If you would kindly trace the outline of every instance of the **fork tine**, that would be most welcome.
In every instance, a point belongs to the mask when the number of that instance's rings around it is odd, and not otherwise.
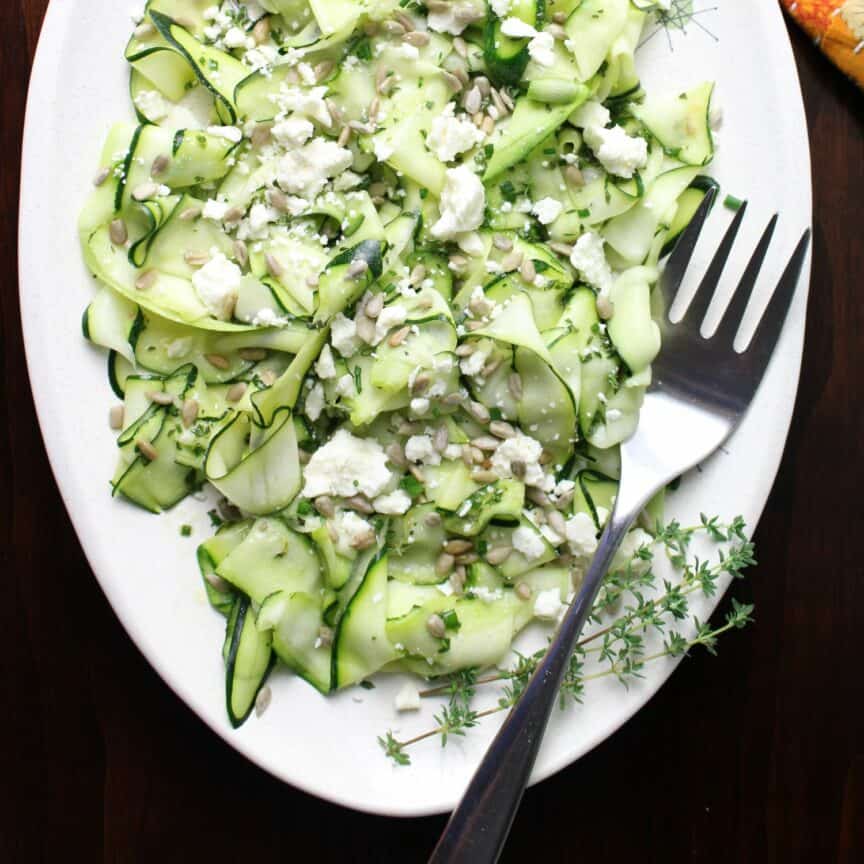
[[[660,280],[660,287],[665,299],[667,316],[668,315],[687,270],[706,219],[710,212],[717,194],[716,187],[712,187],[706,193],[689,224],[678,240],[667,262]]]
[[[808,228],[802,236],[772,296],[758,325],[752,340],[745,350],[745,355],[752,366],[759,369],[761,377],[775,348],[794,297],[809,245],[812,230]]]
[[[715,334],[724,343],[733,343],[737,334],[747,309],[757,280],[769,248],[779,217],[776,213],[769,222],[727,307]]]
[[[701,327],[714,296],[721,277],[742,222],[747,208],[746,200],[740,207],[725,234],[682,320],[689,320],[693,325]]]

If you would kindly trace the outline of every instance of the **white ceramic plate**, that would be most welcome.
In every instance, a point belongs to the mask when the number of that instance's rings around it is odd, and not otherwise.
[[[411,768],[394,768],[381,754],[375,736],[392,727],[404,737],[430,727],[434,707],[428,705],[419,716],[396,716],[392,700],[399,681],[383,679],[373,691],[357,689],[326,699],[288,674],[275,674],[273,704],[264,716],[233,732],[225,715],[220,647],[225,623],[207,606],[194,558],[195,541],[180,539],[177,526],[192,522],[196,541],[209,535],[204,505],[190,500],[160,519],[110,499],[108,485],[117,451],[106,418],[112,398],[106,378],[105,357],[82,342],[79,321],[94,287],[81,262],[75,228],[77,213],[88,192],[102,143],[111,122],[130,114],[123,49],[130,29],[129,4],[97,0],[66,0],[50,4],[32,76],[24,147],[20,247],[21,303],[31,380],[47,450],[66,505],[97,579],[129,634],[167,683],[225,740],[269,772],[306,791],[356,809],[401,816],[441,812],[453,807],[496,727],[492,722],[444,750],[433,741],[414,749]],[[657,31],[639,52],[646,85],[685,89],[705,78],[716,80],[725,118],[714,172],[727,191],[750,200],[751,208],[731,275],[736,276],[771,212],[783,214],[763,285],[773,284],[811,215],[811,190],[806,124],[792,55],[777,2],[695,0],[695,16],[684,33]],[[781,457],[796,392],[804,331],[806,281],[799,291],[776,358],[748,418],[728,447],[683,484],[671,511],[687,520],[704,508],[728,517],[741,512],[753,527],[765,503]],[[555,716],[533,777],[539,780],[569,764],[614,732],[656,692],[675,667],[671,661],[651,667],[645,679],[627,691],[614,682],[590,685],[585,705]],[[720,207],[711,221],[712,240],[730,219]]]

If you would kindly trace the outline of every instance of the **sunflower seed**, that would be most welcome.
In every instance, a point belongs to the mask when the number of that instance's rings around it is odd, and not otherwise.
[[[443,397],[442,401],[445,405],[452,406],[458,406],[463,404],[466,398],[465,394],[457,391],[457,392],[450,393]]]
[[[319,513],[326,518],[333,518],[336,512],[333,500],[328,496],[320,496],[314,500],[314,506]]]
[[[239,382],[235,384],[227,391],[226,398],[228,402],[235,403],[240,401],[246,393],[248,388],[247,383]]]
[[[271,29],[270,18],[265,16],[258,20],[252,30],[252,36],[258,46],[269,41]]]
[[[474,461],[472,447],[468,444],[463,444],[461,448],[461,457],[464,464],[469,468],[473,467]]]
[[[408,463],[405,457],[403,448],[398,442],[394,442],[385,447],[385,452],[389,461],[394,465],[402,468],[407,467]]]
[[[368,344],[372,344],[375,340],[376,334],[375,322],[364,315],[356,315],[355,322],[356,334],[362,341]]]
[[[561,539],[562,544],[566,536],[566,523],[562,514],[556,510],[551,510],[546,513],[547,522],[552,529]]]
[[[124,427],[125,407],[121,404],[111,407],[109,414],[109,424],[111,429],[116,430],[120,430]]]
[[[476,113],[480,110],[482,101],[482,96],[478,88],[475,86],[465,93],[463,100],[463,106],[466,111],[472,115]]]
[[[515,103],[514,101],[507,91],[503,89],[499,91],[499,95],[501,100],[504,104],[507,110],[511,112],[515,109]]]
[[[246,268],[249,262],[249,255],[248,248],[245,242],[241,240],[236,240],[233,244],[233,254],[237,263],[242,269]]]
[[[511,252],[502,259],[501,264],[502,269],[506,272],[512,272],[517,270],[521,266],[523,259],[523,253],[516,251]]]
[[[208,252],[199,250],[186,250],[184,253],[184,260],[190,267],[201,268],[210,261],[210,256]]]
[[[490,96],[493,104],[501,116],[503,116],[509,113],[507,108],[499,91],[494,88],[490,89]]]
[[[554,457],[552,453],[548,450],[544,449],[541,453],[538,460],[541,465],[546,465],[550,464],[554,461]]]
[[[158,458],[158,452],[151,442],[141,438],[135,438],[135,444],[139,452],[150,462],[156,461]]]
[[[461,539],[454,539],[445,543],[443,547],[444,551],[452,555],[460,555],[472,551],[474,547],[472,541]]]
[[[465,323],[465,328],[469,331],[474,331],[482,329],[487,325],[482,321],[474,320],[470,320]]]
[[[468,259],[464,256],[456,254],[450,256],[448,264],[450,269],[457,273],[463,272],[468,265]]]
[[[552,17],[552,21],[560,25],[565,23],[567,19],[567,14],[564,10],[560,10],[553,13]]]
[[[93,184],[97,187],[101,187],[107,180],[111,174],[111,168],[103,168],[96,174],[93,180]]]
[[[466,409],[471,416],[481,424],[488,424],[491,418],[489,411],[483,404],[475,401],[469,401],[468,405]]]
[[[503,357],[499,356],[492,359],[485,365],[481,371],[481,377],[488,378],[500,367],[503,361]]]
[[[364,497],[359,495],[344,499],[344,503],[347,508],[370,516],[374,511],[374,509],[368,500]]]
[[[157,177],[165,173],[171,164],[171,158],[163,153],[155,157],[151,166],[151,177]]]
[[[489,549],[486,554],[486,559],[489,564],[493,566],[497,566],[503,563],[509,558],[513,551],[513,547],[508,545],[503,545]]]
[[[424,483],[425,485],[426,479],[425,474],[419,466],[414,464],[409,465],[409,470],[412,475],[419,483]]]
[[[467,579],[467,569],[462,565],[458,565],[454,570],[450,577],[450,584],[453,589],[455,594],[460,595],[464,593],[464,590]]]
[[[379,65],[376,71],[375,88],[378,94],[386,95],[395,83],[395,76],[391,70]]]
[[[238,207],[232,207],[224,214],[223,220],[226,224],[230,224],[240,222],[244,216],[244,212]]]
[[[368,262],[365,259],[359,258],[353,260],[346,271],[349,278],[353,279],[357,279],[367,273],[369,266]]]
[[[269,124],[257,124],[254,128],[251,134],[251,142],[254,149],[259,149],[269,143],[272,137],[271,131],[273,127]]]
[[[529,600],[532,595],[532,589],[526,582],[520,582],[516,587],[515,591],[516,595],[520,600],[525,601]]]
[[[532,284],[536,281],[537,275],[536,268],[532,260],[525,258],[520,267],[520,276],[527,283]]]
[[[205,573],[204,577],[210,586],[221,593],[229,593],[232,591],[232,587],[227,581],[223,579],[214,572]]]
[[[280,190],[273,189],[269,192],[268,197],[269,203],[278,211],[283,214],[289,212],[289,204],[287,196]]]
[[[557,242],[550,242],[548,245],[555,253],[564,257],[569,258],[573,251],[573,246],[568,244]]]
[[[398,8],[394,13],[394,17],[405,29],[409,33],[415,30],[415,25],[413,19],[408,14]]]
[[[582,187],[585,185],[585,179],[580,169],[574,165],[569,165],[564,172],[565,179],[571,186]]]
[[[383,310],[384,300],[383,294],[379,293],[373,295],[365,305],[363,312],[368,318],[377,319]]]
[[[508,252],[512,251],[513,247],[513,240],[505,235],[497,234],[493,238],[493,244],[495,248],[501,251]]]
[[[272,701],[272,691],[270,685],[266,685],[260,689],[255,700],[255,709],[256,717],[260,718],[263,715],[270,705]]]
[[[201,208],[195,207],[190,207],[185,209],[180,213],[179,217],[180,221],[189,222],[197,220],[202,214]]]
[[[376,541],[376,537],[375,532],[371,529],[360,534],[351,541],[351,547],[357,550],[363,550],[371,548]]]
[[[281,264],[273,254],[268,252],[265,256],[265,261],[267,269],[270,275],[275,278],[283,276],[284,270]]]
[[[443,520],[441,516],[438,512],[433,511],[427,514],[424,518],[424,523],[429,527],[435,527],[440,526]]]
[[[319,629],[318,634],[318,638],[320,641],[322,647],[331,645],[334,638],[334,630],[329,627],[322,625]]]
[[[453,93],[457,93],[463,89],[463,83],[455,74],[445,71],[441,71],[442,78],[445,84]]]
[[[485,453],[477,447],[471,446],[470,448],[473,464],[480,465],[486,467],[487,457]]]
[[[475,353],[477,349],[476,343],[466,342],[457,346],[455,352],[458,357],[468,357]]]
[[[454,66],[448,71],[459,80],[462,87],[464,88],[469,84],[470,80],[467,70],[463,64],[454,65]]]
[[[474,482],[484,485],[496,482],[498,480],[498,476],[495,472],[487,470],[479,470],[472,473],[471,477]]]
[[[492,117],[487,115],[482,121],[480,129],[488,136],[492,135],[495,129],[495,122]]]
[[[128,230],[125,221],[119,218],[112,221],[109,226],[109,237],[112,243],[117,246],[125,245],[128,239]]]
[[[502,442],[497,438],[489,436],[480,436],[475,438],[471,442],[472,446],[482,451],[495,451]]]
[[[412,270],[409,276],[409,281],[411,285],[416,286],[423,282],[427,274],[427,268],[422,264],[417,264]]]
[[[141,202],[156,197],[159,192],[159,188],[157,184],[150,182],[139,185],[132,191],[132,198],[136,201]]]
[[[389,35],[397,37],[405,36],[406,31],[405,27],[397,21],[392,20],[383,22],[382,29]]]
[[[436,559],[435,570],[438,575],[446,575],[453,569],[455,562],[455,556],[449,553],[444,552]]]
[[[468,46],[465,40],[460,36],[455,36],[452,41],[453,48],[460,57],[467,58],[468,54]]]
[[[433,614],[428,617],[426,624],[427,631],[435,638],[444,638],[446,634],[446,626],[442,617],[437,614]]]
[[[181,420],[184,427],[188,429],[194,424],[197,419],[199,412],[199,403],[193,399],[188,399],[183,402],[181,409]]]
[[[396,430],[399,435],[408,436],[418,434],[423,431],[423,426],[418,423],[402,422],[397,426]]]
[[[445,451],[449,444],[449,434],[446,426],[442,425],[437,428],[433,438],[433,447],[437,452],[442,453]]]
[[[471,116],[471,120],[478,129],[483,125],[484,115],[480,110]]]
[[[543,508],[548,508],[552,505],[548,495],[541,490],[534,487],[529,487],[526,491],[526,497],[532,502]]]
[[[513,460],[510,465],[511,472],[516,479],[520,480],[524,480],[525,476],[526,476],[527,466],[525,462],[520,460]]]
[[[151,269],[144,272],[136,279],[135,286],[138,291],[146,291],[153,287],[158,277],[157,271]]]
[[[430,40],[430,37],[428,33],[420,31],[412,31],[405,34],[402,41],[417,48],[422,48],[429,44]]]
[[[597,296],[596,302],[596,306],[599,317],[604,320],[610,320],[614,315],[614,305],[607,295],[602,293]]]
[[[330,126],[334,123],[341,125],[345,123],[345,118],[344,114],[338,105],[330,98],[325,99],[325,103],[329,117],[329,121],[326,125]]]
[[[209,364],[218,369],[222,370],[226,370],[230,368],[230,363],[227,358],[222,355],[216,354],[206,354],[205,358]]]
[[[314,67],[314,71],[316,82],[320,83],[329,77],[335,68],[335,63],[331,60],[325,60],[320,62]]]
[[[550,33],[555,40],[562,41],[566,40],[567,36],[565,29],[561,25],[556,22],[548,25],[545,30]]]
[[[508,388],[511,395],[516,401],[521,401],[523,394],[523,386],[521,376],[517,373],[512,373],[508,379]]]
[[[150,402],[162,406],[172,405],[174,397],[170,394],[162,391],[147,391],[146,396]]]
[[[513,425],[505,421],[496,420],[490,423],[489,429],[492,435],[502,439],[512,438],[516,436],[516,430]]]
[[[475,86],[477,86],[483,96],[485,97],[490,95],[492,89],[491,84],[488,78],[484,76],[479,76],[474,79]]]
[[[399,329],[390,336],[388,340],[388,345],[391,347],[398,347],[404,343],[411,331],[411,327],[406,325]]]

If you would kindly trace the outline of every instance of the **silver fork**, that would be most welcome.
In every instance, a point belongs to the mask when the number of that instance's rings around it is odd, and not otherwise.
[[[528,781],[568,662],[615,552],[647,501],[662,487],[712,454],[736,429],[758,389],[776,345],[797,287],[809,243],[810,229],[803,234],[747,348],[739,354],[733,346],[774,233],[778,216],[772,217],[714,334],[706,339],[700,332],[745,213],[746,205],[738,210],[683,318],[673,324],[667,315],[661,325],[664,339],[662,351],[654,366],[653,384],[646,395],[636,433],[621,446],[621,480],[614,507],[589,570],[548,651],[484,757],[429,860],[433,864],[490,864],[499,858]],[[715,195],[711,190],[670,257],[659,284],[667,310],[671,310]]]

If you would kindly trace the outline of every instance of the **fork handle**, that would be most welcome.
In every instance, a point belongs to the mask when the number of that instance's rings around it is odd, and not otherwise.
[[[619,514],[617,503],[580,589],[547,651],[545,658],[538,666],[521,698],[512,709],[481,762],[429,860],[429,864],[492,864],[499,859],[532,771],[561,684],[580,633],[591,610],[604,577],[618,548],[645,502],[641,500],[637,506],[627,508],[628,512]]]

